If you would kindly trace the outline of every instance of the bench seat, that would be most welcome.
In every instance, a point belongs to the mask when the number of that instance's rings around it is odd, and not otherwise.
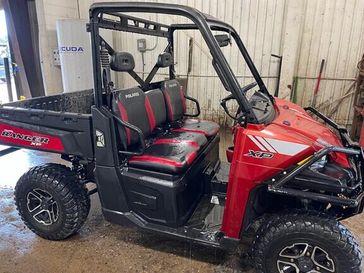
[[[147,143],[147,147],[142,155],[131,156],[128,160],[128,165],[131,167],[172,174],[178,174],[184,171],[191,166],[201,150],[208,144],[210,139],[217,135],[220,127],[216,123],[197,119],[185,118],[185,104],[183,92],[179,84],[176,80],[171,80],[162,82],[161,89],[154,89],[144,92],[139,87],[115,91],[113,95],[113,110],[119,117],[122,121],[127,122],[139,128],[143,133]],[[130,129],[119,126],[118,130],[122,141],[122,148],[126,150],[138,145],[139,139],[137,133]]]

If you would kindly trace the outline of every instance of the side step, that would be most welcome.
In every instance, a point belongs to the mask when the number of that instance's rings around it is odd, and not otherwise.
[[[208,246],[218,248],[226,248],[230,250],[238,245],[239,240],[224,237],[224,235],[220,230],[224,210],[224,206],[210,202],[215,199],[210,195],[206,195],[201,200],[188,222],[183,227],[174,228],[151,223],[147,222],[139,216],[132,212],[122,213],[108,210],[103,208],[104,215],[107,220],[121,224],[131,223],[141,228],[173,237],[191,241]]]

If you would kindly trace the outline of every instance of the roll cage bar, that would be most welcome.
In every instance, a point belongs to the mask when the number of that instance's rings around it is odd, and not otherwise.
[[[213,59],[213,64],[220,79],[224,85],[233,95],[249,122],[254,123],[260,123],[254,112],[246,96],[241,91],[241,87],[237,80],[219,46],[211,30],[229,32],[236,42],[239,49],[253,76],[261,91],[268,96],[273,104],[274,102],[257,70],[244,45],[234,28],[226,23],[190,7],[175,4],[155,3],[127,2],[106,2],[104,3],[95,3],[90,8],[90,23],[87,28],[91,33],[92,48],[95,97],[95,103],[96,107],[103,107],[100,53],[100,42],[102,39],[99,33],[99,29],[102,28],[148,35],[167,38],[170,46],[170,50],[173,56],[173,33],[177,30],[199,30],[209,49]],[[191,20],[194,24],[175,24],[167,25],[123,14],[126,12],[158,13],[183,16]],[[174,64],[169,67],[170,78],[175,78],[174,69]],[[109,15],[119,19],[117,20],[112,20],[104,16]]]

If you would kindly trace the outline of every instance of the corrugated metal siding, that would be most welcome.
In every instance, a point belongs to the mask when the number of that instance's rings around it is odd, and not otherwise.
[[[224,1],[212,0],[208,1],[192,0],[174,0],[168,2],[191,6],[227,22],[233,25],[240,35],[271,93],[273,93],[275,88],[277,71],[277,60],[269,55],[274,54],[284,55],[295,54],[297,60],[296,67],[292,67],[298,77],[298,81],[296,97],[298,103],[304,106],[310,105],[313,91],[321,60],[326,59],[323,79],[317,101],[317,105],[325,103],[330,106],[323,109],[326,114],[331,113],[333,102],[342,96],[356,75],[356,64],[364,50],[363,41],[364,33],[364,0],[306,0],[302,6],[301,33],[297,33],[300,41],[299,49],[295,52],[283,52],[284,36],[290,22],[286,21],[289,0],[228,0]],[[176,55],[176,70],[179,75],[185,76],[187,72],[188,46],[188,37],[194,38],[193,59],[193,66],[188,86],[188,93],[199,100],[202,108],[202,117],[215,120],[223,124],[229,121],[219,104],[221,98],[227,95],[211,64],[211,57],[208,49],[199,33],[186,31],[177,38],[175,47]],[[141,54],[136,50],[136,40],[139,35],[131,34],[116,34],[114,38],[114,44],[117,49],[130,52],[134,55],[136,63],[136,71],[141,72],[142,68]],[[246,84],[250,83],[252,79],[249,72],[244,64],[234,51],[224,48],[227,52],[227,58],[241,83]],[[341,124],[348,125],[352,115],[351,98],[350,94],[342,102],[337,112],[333,117]],[[165,40],[161,38],[155,51],[145,53],[146,72],[154,65],[158,54],[164,50]],[[185,19],[167,15],[145,15],[145,18],[167,23],[180,22]],[[117,84],[121,87],[135,85],[129,75],[118,76]],[[147,37],[148,47],[152,47],[157,40],[153,37]],[[157,77],[162,78],[166,76],[162,74]]]
[[[321,105],[321,110],[326,114],[330,114],[337,104],[339,98],[348,93],[348,89],[352,85],[357,72],[356,66],[361,57],[364,52],[364,44],[363,40],[364,34],[364,1],[358,0],[334,1],[307,1],[306,6],[300,51],[298,55],[299,59],[297,70],[298,81],[297,96],[297,102],[302,105],[310,105],[313,97],[312,95],[316,83],[316,79],[322,58],[326,61],[323,73],[323,78],[317,98],[317,105]],[[349,93],[341,103],[339,109],[332,117],[339,123],[346,126],[350,126],[353,114],[352,99],[352,94],[349,90]]]

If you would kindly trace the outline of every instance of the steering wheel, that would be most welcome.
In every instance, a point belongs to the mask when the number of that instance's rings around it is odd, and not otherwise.
[[[231,115],[227,108],[226,103],[228,101],[235,98],[233,94],[231,94],[229,95],[223,99],[222,100],[220,104],[223,108],[227,115],[233,119],[236,120],[236,115],[235,117]],[[258,85],[256,84],[258,83],[254,82],[243,87],[240,91],[245,95],[245,93],[256,86]]]

